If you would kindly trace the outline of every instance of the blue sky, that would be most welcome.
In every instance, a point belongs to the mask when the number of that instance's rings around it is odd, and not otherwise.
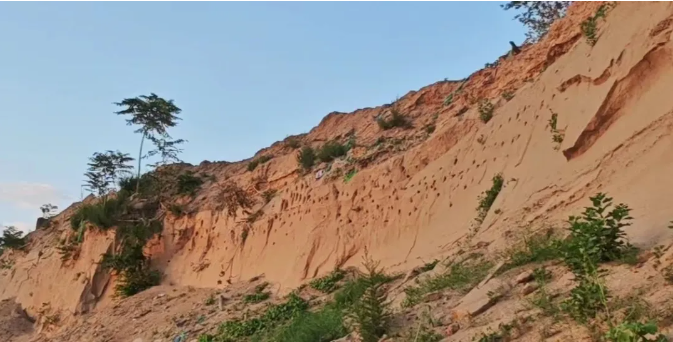
[[[234,161],[248,158],[260,149],[289,135],[308,131],[331,111],[349,112],[359,108],[380,105],[437,80],[463,78],[509,50],[508,40],[522,43],[525,29],[495,2],[246,2],[141,2],[5,3],[0,3],[0,152],[0,223],[32,229],[41,204],[50,202],[63,207],[80,198],[80,187],[88,158],[95,152],[116,149],[136,155],[140,137],[116,114],[113,102],[151,92],[173,100],[182,110],[183,121],[170,134],[188,140],[182,158],[195,165],[205,159]]]

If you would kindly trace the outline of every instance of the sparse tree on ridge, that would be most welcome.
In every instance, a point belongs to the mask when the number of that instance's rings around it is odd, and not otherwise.
[[[53,205],[50,203],[48,203],[41,206],[40,209],[42,211],[43,217],[44,219],[48,219],[54,216],[55,215],[55,211],[58,210],[58,206]]]
[[[89,168],[85,175],[87,179],[85,183],[86,188],[91,192],[96,192],[100,196],[104,195],[117,183],[117,179],[129,173],[132,168],[128,163],[135,160],[127,154],[117,151],[108,150],[104,153],[95,152],[88,163]]]
[[[178,163],[182,161],[179,159],[178,154],[183,152],[183,150],[177,146],[182,144],[187,141],[183,139],[179,139],[171,141],[163,138],[155,138],[153,137],[149,139],[152,140],[156,147],[156,149],[148,152],[144,158],[148,158],[158,154],[161,158],[160,161],[154,164],[148,165],[152,167],[157,167],[161,165],[166,165],[172,163]]]
[[[567,9],[571,2],[569,1],[512,1],[500,6],[505,10],[513,9],[518,10],[523,9],[523,12],[518,14],[513,17],[529,29],[526,35],[527,41],[534,42],[538,40],[548,32],[549,28],[553,22],[565,16]]]
[[[127,98],[115,104],[115,105],[126,108],[115,113],[119,115],[130,115],[132,118],[126,119],[127,125],[136,125],[141,126],[134,132],[142,134],[139,153],[137,179],[140,179],[141,169],[142,152],[144,140],[147,138],[156,144],[163,139],[167,142],[171,137],[166,130],[177,125],[177,121],[182,119],[177,116],[181,111],[173,102],[173,100],[166,100],[152,93],[149,96],[143,95],[133,98]],[[136,193],[139,188],[139,181],[136,185]]]
[[[6,226],[0,237],[0,251],[8,248],[14,249],[21,250],[25,247],[26,242],[22,232],[17,229],[13,226]]]

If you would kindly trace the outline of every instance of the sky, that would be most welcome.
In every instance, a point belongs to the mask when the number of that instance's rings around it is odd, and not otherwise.
[[[235,161],[249,158],[260,149],[293,134],[306,133],[331,111],[347,112],[388,103],[407,92],[444,79],[462,79],[508,51],[510,40],[520,44],[524,39],[525,28],[513,19],[514,13],[502,10],[499,2],[97,2],[0,2],[0,215],[0,225],[14,225],[24,231],[33,230],[42,204],[51,203],[63,208],[80,199],[87,159],[97,151],[118,150],[137,156],[140,138],[116,111],[121,109],[112,104],[126,98],[153,93],[175,102],[182,110],[180,124],[169,132],[175,138],[187,139],[181,159],[196,165],[202,161]]]

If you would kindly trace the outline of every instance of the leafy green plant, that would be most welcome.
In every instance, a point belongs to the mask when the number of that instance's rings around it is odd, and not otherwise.
[[[365,256],[364,266],[367,272],[361,274],[361,279],[365,286],[364,292],[361,298],[350,307],[348,311],[353,322],[353,326],[358,333],[362,342],[377,342],[382,335],[387,331],[391,315],[389,309],[389,304],[387,300],[387,293],[382,283],[378,280],[383,272],[378,267],[379,263],[375,262],[366,255]]]
[[[669,340],[665,335],[658,333],[658,329],[656,324],[652,322],[647,323],[633,322],[624,322],[619,325],[611,328],[604,337],[611,342],[642,342],[646,341],[661,342],[666,342]]]
[[[560,149],[560,144],[563,142],[564,138],[564,134],[557,129],[557,126],[558,114],[554,112],[553,111],[551,117],[548,121],[548,124],[552,133],[552,141],[556,144],[554,148],[556,150]]]
[[[310,170],[314,165],[315,164],[316,156],[314,149],[309,146],[304,146],[301,150],[297,156],[298,163],[302,166],[302,168],[306,170]]]
[[[277,330],[271,333],[269,337],[265,338],[260,338],[261,341],[281,341],[304,342],[329,342],[337,339],[347,334],[347,331],[344,325],[344,317],[343,310],[332,304],[329,304],[316,311],[302,313],[288,323],[280,326]]]
[[[346,155],[348,149],[337,141],[329,141],[322,146],[316,155],[318,159],[322,162],[330,162],[336,158]]]
[[[200,189],[204,182],[201,177],[195,176],[193,172],[186,172],[186,173],[179,175],[177,179],[177,190],[178,194],[194,196]]]
[[[90,158],[88,171],[85,174],[86,179],[84,186],[87,190],[100,196],[104,196],[112,189],[111,187],[117,183],[117,179],[130,173],[129,169],[133,167],[126,164],[134,159],[127,154],[116,151],[107,151],[104,153],[95,152]]]
[[[479,198],[479,204],[477,208],[478,215],[477,216],[476,221],[480,223],[483,221],[491,207],[495,201],[502,188],[504,184],[504,179],[501,173],[497,173],[492,179],[492,187],[481,194]]]
[[[288,137],[285,142],[287,146],[293,149],[296,149],[300,147],[301,145],[301,143],[299,139],[295,137]]]
[[[216,300],[214,295],[211,294],[205,301],[204,305],[209,306],[215,304]]]
[[[119,218],[127,209],[127,194],[121,191],[117,196],[106,200],[102,200],[92,204],[85,204],[79,207],[70,219],[71,228],[76,231],[80,229],[82,222],[87,222],[101,229],[108,229],[116,226],[119,222]]]
[[[405,129],[412,128],[411,122],[407,119],[405,115],[400,112],[395,106],[391,110],[391,114],[390,118],[386,120],[382,117],[378,118],[377,121],[378,126],[383,130],[388,130],[393,128],[397,128],[397,127]]]
[[[268,292],[254,292],[256,293],[246,295],[244,296],[243,301],[246,303],[258,303],[266,300],[270,298],[270,293]]]
[[[315,289],[325,293],[329,293],[333,292],[336,288],[338,282],[344,278],[345,272],[339,269],[336,269],[329,274],[323,277],[312,280],[309,284],[311,287]]]
[[[495,108],[493,104],[489,101],[485,99],[481,99],[478,103],[478,109],[480,116],[481,121],[485,123],[489,122],[492,119],[494,110]]]
[[[357,173],[357,170],[353,168],[344,175],[344,183],[348,183]]]
[[[549,230],[543,234],[533,234],[524,237],[522,242],[514,245],[510,248],[506,249],[504,253],[507,261],[505,265],[501,268],[503,272],[510,269],[532,263],[539,263],[560,258],[561,254],[559,249],[561,248],[562,240],[553,235],[553,231]]]

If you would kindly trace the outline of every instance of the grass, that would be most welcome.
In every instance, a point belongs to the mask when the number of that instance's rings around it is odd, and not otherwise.
[[[346,155],[348,149],[343,145],[337,141],[329,141],[320,148],[316,154],[316,157],[322,162],[330,162],[339,157]]]
[[[348,183],[357,173],[357,170],[355,169],[351,169],[351,170],[347,172],[344,176],[344,183]]]
[[[610,8],[604,4],[598,8],[597,12],[591,17],[581,23],[581,29],[582,33],[585,37],[587,42],[590,46],[594,46],[597,42],[598,39],[597,34],[597,23],[599,18],[605,18],[607,11]]]
[[[478,104],[478,109],[480,116],[479,116],[482,122],[486,123],[490,121],[492,119],[494,110],[495,108],[493,104],[489,101],[485,99],[481,99]]]
[[[345,272],[338,269],[333,271],[329,274],[323,277],[312,280],[309,284],[309,286],[315,289],[324,293],[330,293],[334,291],[337,287],[337,283],[344,278]]]
[[[296,149],[300,147],[301,145],[301,143],[299,139],[295,137],[288,137],[285,142],[287,146],[291,148],[292,149]]]
[[[501,94],[502,98],[506,100],[507,101],[509,101],[514,98],[514,92],[510,90],[506,91]]]
[[[436,259],[431,262],[427,263],[424,264],[420,269],[421,272],[427,272],[433,270],[439,262],[439,261],[440,260]]]
[[[541,263],[545,261],[552,260],[560,258],[561,254],[559,249],[563,241],[554,236],[550,229],[544,234],[537,234],[526,236],[521,243],[515,245],[504,252],[507,262],[499,272],[501,272],[528,264],[535,263]]]
[[[474,263],[465,262],[452,264],[445,273],[434,276],[425,280],[416,286],[411,286],[405,289],[406,297],[402,305],[406,307],[411,307],[419,303],[425,294],[437,291],[449,289],[464,293],[468,291],[486,276],[493,264],[484,260],[480,260]]]
[[[194,196],[200,189],[204,182],[202,178],[194,175],[193,172],[186,172],[186,173],[179,175],[177,179],[177,190],[178,194]]]
[[[560,149],[560,146],[564,139],[564,134],[557,129],[557,126],[558,114],[554,112],[552,112],[552,114],[549,120],[548,119],[548,124],[552,133],[552,140],[555,144],[554,149],[556,150]]]
[[[273,158],[273,156],[269,155],[263,155],[256,159],[255,159],[249,163],[248,162],[247,169],[249,171],[253,171],[258,165],[263,164],[267,162]]]
[[[79,230],[82,222],[87,222],[101,229],[108,229],[117,225],[120,216],[122,215],[126,208],[127,201],[126,192],[119,192],[118,196],[105,198],[100,199],[97,203],[81,205],[70,219],[71,228],[74,230]]]
[[[405,129],[412,128],[411,122],[407,119],[405,115],[400,112],[397,108],[391,108],[391,115],[389,119],[379,118],[377,119],[377,123],[379,127],[383,130],[387,130],[395,128],[401,128]]]
[[[497,173],[492,179],[492,187],[481,194],[479,198],[479,204],[477,208],[477,216],[476,221],[480,223],[484,220],[500,192],[504,184],[504,179],[501,173]]]

